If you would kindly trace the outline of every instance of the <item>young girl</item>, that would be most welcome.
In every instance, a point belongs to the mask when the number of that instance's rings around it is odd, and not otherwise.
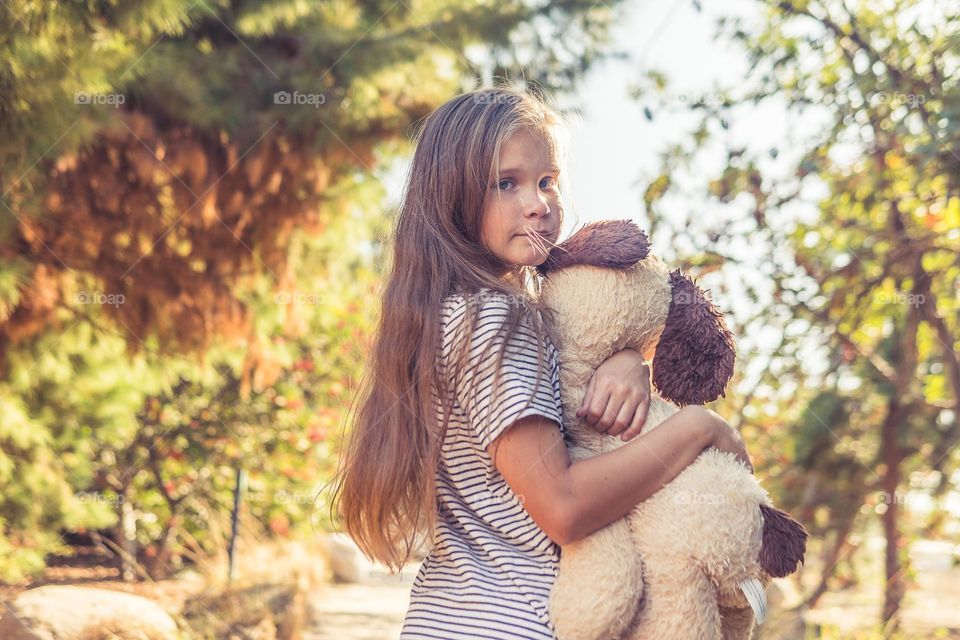
[[[379,323],[352,433],[338,473],[332,506],[364,553],[398,571],[426,535],[430,549],[414,581],[401,640],[553,638],[547,606],[561,548],[613,522],[672,479],[710,445],[735,453],[750,466],[741,438],[720,417],[702,407],[688,406],[669,419],[670,425],[636,437],[646,416],[650,373],[640,354],[625,349],[598,367],[578,415],[601,431],[632,442],[612,452],[572,465],[563,442],[558,358],[543,323],[535,270],[559,237],[562,217],[558,187],[560,159],[555,133],[562,120],[538,96],[500,88],[471,92],[450,100],[427,117],[417,144],[394,231],[392,265],[384,289]]]

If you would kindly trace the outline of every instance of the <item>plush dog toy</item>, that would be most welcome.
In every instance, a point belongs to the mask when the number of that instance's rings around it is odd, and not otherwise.
[[[559,640],[667,639],[748,639],[751,635],[755,617],[762,622],[766,604],[765,587],[771,577],[783,577],[795,571],[805,552],[807,531],[788,515],[773,508],[770,499],[746,466],[732,455],[710,447],[673,480],[622,519],[561,550],[559,573],[551,593],[550,614]],[[722,315],[691,280],[677,270],[671,273],[660,259],[650,255],[646,234],[628,220],[591,223],[554,249],[539,270],[545,276],[541,290],[547,326],[560,357],[564,422],[571,458],[576,461],[630,444],[596,431],[575,416],[595,368],[614,352],[630,347],[652,359],[654,385],[644,432],[656,428],[683,405],[705,403],[721,396],[733,372],[735,354],[732,337]]]

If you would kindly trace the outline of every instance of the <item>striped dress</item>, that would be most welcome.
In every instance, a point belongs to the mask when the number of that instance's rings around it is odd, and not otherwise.
[[[526,317],[506,339],[507,347],[501,367],[499,397],[491,398],[491,385],[502,337],[485,358],[480,356],[509,314],[509,303],[504,295],[484,289],[465,372],[446,371],[457,326],[465,320],[466,302],[460,294],[447,297],[442,308],[443,346],[440,361],[441,372],[457,381],[446,400],[453,407],[438,467],[438,513],[434,546],[423,562],[411,588],[410,602],[400,640],[436,639],[445,640],[512,640],[523,638],[550,640],[554,637],[548,615],[549,594],[557,574],[559,548],[532,519],[493,464],[485,448],[519,418],[537,414],[555,421],[562,432],[559,362],[555,346],[545,336],[541,350],[545,368],[536,389],[537,337]]]

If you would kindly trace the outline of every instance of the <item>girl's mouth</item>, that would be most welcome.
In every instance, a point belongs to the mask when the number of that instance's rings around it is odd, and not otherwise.
[[[525,239],[531,247],[544,254],[548,253],[554,244],[550,237],[549,232],[540,232],[530,228],[517,235]]]

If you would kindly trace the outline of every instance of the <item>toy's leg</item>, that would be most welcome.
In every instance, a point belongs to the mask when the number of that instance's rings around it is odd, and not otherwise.
[[[642,560],[635,546],[626,519],[620,519],[578,542],[562,547],[558,575],[552,588],[549,614],[558,640],[615,640],[621,637],[636,615],[644,589]]]
[[[629,636],[630,640],[660,640],[666,638],[673,640],[721,640],[721,621],[714,588],[702,570],[692,565],[684,558],[644,557],[645,598],[639,615]]]
[[[726,608],[720,607],[722,636],[723,640],[750,640],[754,625],[754,615],[751,607],[743,608]]]

